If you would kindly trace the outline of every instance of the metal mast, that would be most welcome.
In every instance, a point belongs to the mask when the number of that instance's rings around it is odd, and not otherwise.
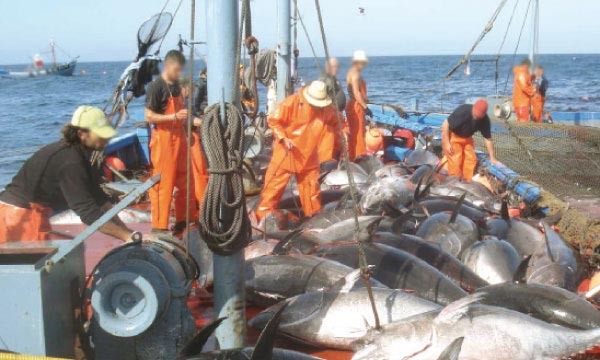
[[[290,66],[291,60],[291,0],[278,0],[278,42],[277,75],[277,103],[279,103],[292,93],[291,84]]]
[[[235,104],[239,87],[239,72],[236,68],[238,54],[237,43],[239,24],[238,17],[238,0],[207,0],[207,33],[208,52],[207,63],[208,73],[208,104],[221,103],[224,110],[224,102]],[[226,317],[225,321],[216,329],[216,335],[221,349],[239,348],[244,346],[246,329],[245,308],[244,265],[243,250],[230,256],[222,256],[214,255],[214,297],[216,318]],[[221,120],[226,123],[226,117],[222,115]],[[228,213],[221,216],[230,216]]]
[[[537,63],[537,57],[539,49],[539,0],[532,0],[531,4],[532,22],[531,46],[530,50],[529,59],[531,62],[532,69]]]

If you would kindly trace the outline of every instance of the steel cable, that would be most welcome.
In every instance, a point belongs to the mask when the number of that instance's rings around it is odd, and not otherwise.
[[[207,187],[202,206],[202,214],[200,218],[201,232],[208,246],[215,254],[223,256],[230,255],[239,251],[246,246],[251,233],[251,225],[247,214],[242,175],[243,129],[243,116],[238,107],[227,103],[225,107],[226,117],[226,125],[221,124],[221,104],[215,104],[208,107],[205,111],[205,116],[201,124],[202,146],[207,159],[209,178]]]

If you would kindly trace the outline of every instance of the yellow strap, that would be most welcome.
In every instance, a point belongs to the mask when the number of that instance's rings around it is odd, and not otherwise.
[[[0,353],[0,360],[70,360],[72,359],[62,358],[49,357],[41,356],[37,356],[18,354]]]

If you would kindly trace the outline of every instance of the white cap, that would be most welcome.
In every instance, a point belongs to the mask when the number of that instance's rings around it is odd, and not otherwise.
[[[368,62],[368,58],[364,50],[355,50],[353,56],[352,61],[355,62],[363,62],[367,63]]]

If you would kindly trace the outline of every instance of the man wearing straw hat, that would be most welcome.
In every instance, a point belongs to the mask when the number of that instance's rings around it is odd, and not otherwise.
[[[265,176],[265,184],[262,194],[261,201],[257,209],[257,217],[261,219],[277,207],[292,174],[296,177],[301,205],[305,216],[310,216],[321,210],[321,193],[318,181],[319,169],[318,149],[320,140],[325,131],[337,131],[337,111],[332,105],[332,100],[327,94],[326,84],[321,81],[313,81],[310,85],[302,89],[296,94],[290,96],[283,101],[269,118],[268,123],[274,134],[273,155]]]

